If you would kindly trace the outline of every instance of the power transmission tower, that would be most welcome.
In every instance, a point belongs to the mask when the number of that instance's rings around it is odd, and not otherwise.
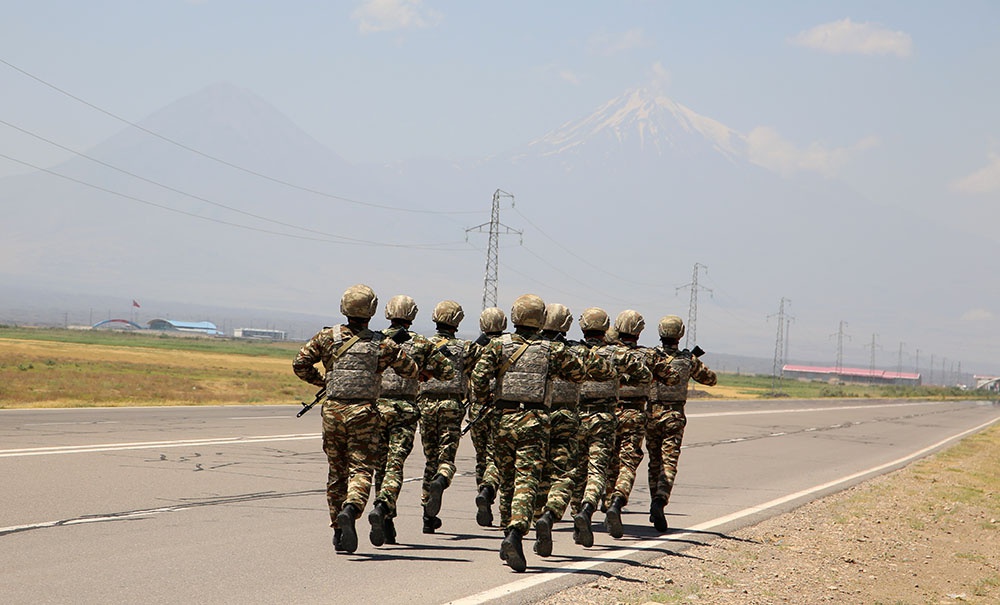
[[[504,229],[503,234],[516,234],[521,236],[523,243],[523,232],[502,224],[499,219],[499,208],[501,198],[506,197],[511,199],[511,206],[514,206],[514,195],[499,189],[493,194],[492,203],[491,220],[487,223],[466,229],[466,241],[470,232],[488,232],[489,236],[482,303],[482,309],[497,306],[498,272],[498,256],[500,229]]]
[[[772,392],[778,395],[780,383],[779,370],[780,368],[780,374],[783,374],[783,352],[785,321],[785,302],[790,304],[791,300],[782,297],[780,301],[779,310],[777,317],[777,330],[772,378]]]
[[[849,324],[841,319],[839,326],[838,333],[836,333],[837,341],[836,372],[838,376],[842,373],[843,365],[843,341],[845,336],[844,329]],[[846,338],[850,339],[849,334]]]
[[[933,385],[934,381],[934,354],[932,353],[930,357],[929,370],[928,383]]]
[[[905,343],[901,341],[899,344],[898,358],[897,365],[897,382],[901,379],[902,368],[903,352],[903,348]]]
[[[873,333],[870,347],[871,351],[870,356],[870,371],[869,380],[872,380],[874,377],[875,365],[875,354],[876,348],[881,348],[881,346],[876,344],[877,334]]]
[[[712,294],[712,290],[698,284],[698,268],[705,269],[706,275],[708,267],[697,262],[695,262],[693,270],[691,283],[676,288],[675,292],[686,288],[690,288],[690,298],[688,318],[684,347],[689,348],[689,344],[693,345],[697,344],[696,333],[697,307],[697,295],[699,288],[703,289]]]

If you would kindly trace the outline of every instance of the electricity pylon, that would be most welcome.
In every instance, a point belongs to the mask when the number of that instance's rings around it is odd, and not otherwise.
[[[482,309],[497,306],[498,272],[498,256],[500,229],[504,229],[503,234],[517,234],[523,238],[523,232],[500,223],[499,216],[499,204],[502,197],[510,197],[512,208],[514,203],[514,195],[498,188],[493,195],[492,202],[491,220],[487,223],[466,229],[466,241],[470,231],[483,233],[486,227],[489,235],[482,304]]]
[[[698,284],[698,269],[701,268],[707,270],[708,267],[696,262],[693,269],[692,278],[691,283],[676,288],[675,292],[686,288],[690,288],[690,300],[687,326],[685,332],[685,339],[684,348],[690,348],[689,345],[696,345],[697,295],[699,288],[706,290],[711,294],[713,290]]]

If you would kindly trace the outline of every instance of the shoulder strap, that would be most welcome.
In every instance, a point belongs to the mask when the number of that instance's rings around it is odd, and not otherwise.
[[[340,347],[337,350],[333,355],[333,360],[337,360],[360,339],[360,334],[355,334]]]
[[[505,374],[510,368],[519,358],[526,351],[530,344],[530,341],[525,341],[521,346],[500,368],[499,375]]]

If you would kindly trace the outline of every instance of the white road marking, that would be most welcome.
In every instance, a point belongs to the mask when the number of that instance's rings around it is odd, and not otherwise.
[[[78,421],[76,422],[57,422],[35,423],[26,423],[22,426],[44,426],[67,425],[93,425],[114,424],[118,424],[118,421]]]
[[[610,552],[600,557],[576,562],[565,566],[558,571],[526,576],[522,579],[456,600],[451,601],[446,605],[477,605],[513,594],[577,572],[593,568],[605,563],[630,556],[647,549],[665,547],[672,541],[696,536],[695,532],[703,532],[776,507],[836,486],[910,462],[942,446],[983,429],[999,421],[999,417],[978,426],[944,439],[934,444],[895,460],[825,483],[720,517],[691,527],[691,531],[672,534],[668,538],[649,540],[637,543],[632,549]]]
[[[689,418],[700,418],[733,416],[813,412],[818,412],[866,409],[892,407],[946,405],[953,404],[956,402],[914,402],[887,404],[863,405],[828,407],[802,408],[761,410],[746,410],[726,412],[714,412],[685,414]]]
[[[192,446],[223,445],[233,445],[313,439],[321,437],[319,433],[305,434],[273,435],[257,436],[167,441],[99,444],[79,446],[60,446],[32,448],[0,450],[0,458],[60,454],[70,454],[112,451],[185,447]]]

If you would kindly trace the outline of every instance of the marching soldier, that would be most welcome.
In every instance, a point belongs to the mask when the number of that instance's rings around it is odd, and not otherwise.
[[[589,380],[581,384],[579,406],[580,430],[578,434],[580,458],[572,478],[574,488],[572,502],[574,509],[574,542],[588,548],[593,546],[592,516],[599,503],[604,502],[608,469],[614,450],[616,426],[616,411],[619,389],[624,385],[648,385],[652,379],[652,373],[646,365],[643,356],[623,346],[609,342],[607,336],[610,327],[610,318],[603,309],[593,307],[585,310],[579,318],[579,324],[584,336],[583,344],[594,354],[610,363],[616,374],[616,380],[601,382]]]
[[[549,416],[545,404],[545,383],[550,375],[578,382],[586,376],[582,361],[562,344],[540,338],[539,331],[544,322],[545,304],[538,296],[527,294],[516,299],[511,312],[511,320],[516,332],[493,340],[486,346],[470,377],[473,396],[479,402],[491,397],[491,380],[497,381],[493,404],[500,415],[494,439],[494,453],[501,484],[501,520],[506,522],[506,535],[501,545],[500,556],[516,573],[527,569],[521,542],[532,520],[538,479],[543,467],[548,437]]]
[[[497,424],[498,416],[489,401],[478,401],[472,398],[469,407],[469,424],[467,428],[471,433],[476,459],[475,471],[478,494],[475,499],[477,510],[476,520],[478,525],[485,527],[492,526],[493,520],[492,508],[499,483],[499,477],[493,457],[493,437]],[[507,318],[504,312],[495,306],[481,311],[479,322],[482,335],[473,344],[471,368],[479,358],[486,345],[493,339],[500,337],[508,327]]]
[[[461,422],[465,412],[463,401],[467,395],[467,377],[471,369],[471,342],[456,338],[457,329],[464,316],[464,312],[460,304],[450,299],[437,303],[432,315],[437,331],[431,340],[436,351],[448,358],[455,367],[454,376],[423,382],[417,401],[420,409],[420,426],[425,462],[422,497],[423,511],[423,533],[433,533],[442,525],[438,514],[441,508],[443,491],[450,485],[456,471],[455,459],[461,436]]]
[[[689,379],[710,387],[716,384],[718,376],[699,359],[700,349],[696,346],[694,352],[678,348],[679,339],[684,335],[685,329],[682,319],[674,315],[668,315],[660,319],[657,330],[662,344],[653,350],[654,354],[671,367],[676,379],[673,384],[657,381],[654,385],[649,407],[649,417],[647,423],[647,442],[649,450],[648,479],[651,496],[650,521],[658,531],[664,532],[669,528],[664,513],[664,509],[669,500],[674,483],[686,420],[685,409]]]
[[[378,306],[377,296],[368,286],[360,284],[347,289],[341,298],[340,309],[348,324],[324,328],[310,339],[293,360],[292,366],[296,376],[308,383],[326,388],[326,397],[322,407],[323,431],[323,447],[328,459],[327,499],[334,533],[333,544],[336,551],[351,553],[357,549],[358,541],[355,525],[368,500],[379,440],[380,415],[376,406],[383,371],[390,367],[402,378],[417,378],[418,372],[416,364],[394,341],[368,329],[368,325]],[[314,365],[322,362],[326,375],[320,373]]]
[[[620,538],[624,535],[621,517],[622,508],[627,504],[643,454],[642,447],[646,426],[646,409],[652,381],[630,385],[623,385],[619,391],[619,399],[616,414],[616,430],[614,452],[608,472],[607,490],[609,502],[606,513],[605,526],[612,538]],[[654,379],[668,381],[676,381],[667,363],[653,364],[654,360],[638,344],[638,339],[645,325],[643,316],[634,310],[625,310],[617,316],[614,326],[621,345],[643,356]]]
[[[549,409],[550,427],[549,447],[536,501],[536,539],[533,550],[541,557],[550,556],[552,551],[552,526],[561,519],[572,498],[573,477],[579,464],[579,444],[580,422],[578,411],[581,384],[556,377],[550,377],[546,385],[546,396]],[[609,362],[578,342],[570,343],[565,338],[573,319],[570,310],[562,304],[553,303],[546,305],[544,326],[542,332],[543,338],[563,343],[583,361],[586,371],[586,380],[606,381],[617,380],[617,373]]]
[[[416,402],[420,380],[431,378],[449,380],[456,374],[451,362],[425,337],[409,330],[419,310],[411,296],[397,295],[390,299],[385,306],[385,316],[390,322],[390,327],[383,331],[385,335],[396,341],[417,366],[420,373],[418,378],[404,378],[395,374],[383,374],[381,386],[381,396],[377,403],[382,418],[381,445],[375,469],[375,503],[369,517],[371,543],[375,546],[396,543],[396,533],[393,520],[396,515],[396,504],[403,479],[403,466],[413,447],[415,433],[420,413]]]

